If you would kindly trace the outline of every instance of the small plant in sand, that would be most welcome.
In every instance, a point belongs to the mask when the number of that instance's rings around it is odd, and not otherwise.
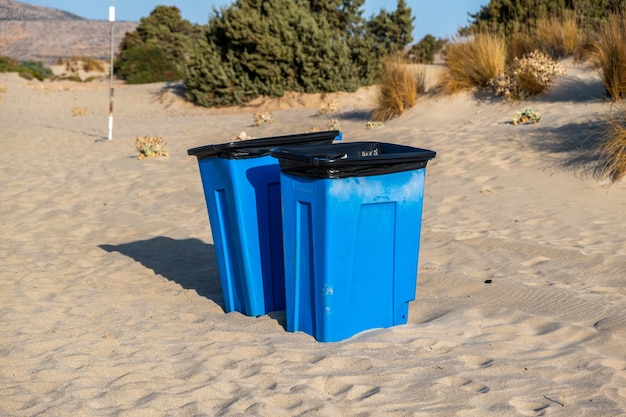
[[[75,106],[72,109],[72,116],[75,117],[79,116],[83,116],[87,114],[87,109],[83,107]]]
[[[253,139],[254,138],[250,136],[244,131],[243,131],[233,138],[232,137],[232,141],[236,141],[247,140]]]
[[[535,51],[521,58],[515,58],[514,63],[504,72],[498,74],[490,83],[497,96],[502,96],[508,101],[514,101],[523,100],[527,98],[538,94],[544,91],[554,83],[558,75],[563,75],[567,72],[560,63],[553,60],[547,55],[539,51]]]
[[[601,177],[609,177],[612,182],[616,182],[626,174],[626,108],[622,108],[616,115],[611,115],[608,120],[607,124],[604,128],[600,148],[600,156],[597,171]]]
[[[328,130],[341,130],[341,124],[339,120],[337,119],[332,119],[327,123]]]
[[[317,126],[313,126],[310,130],[310,132],[319,132],[321,131],[321,127],[316,125]]]
[[[267,125],[273,123],[273,116],[271,112],[256,112],[253,117],[254,119],[254,125],[258,127],[259,126]]]
[[[141,137],[137,136],[135,143],[136,148],[139,153],[138,159],[150,158],[162,156],[167,158],[170,154],[162,148],[166,143],[165,139],[157,136],[147,136]]]
[[[318,115],[323,115],[336,112],[339,110],[339,106],[337,102],[333,101],[329,102],[323,102],[320,106],[317,111]]]
[[[384,127],[384,123],[377,121],[368,121],[366,124],[366,129],[371,129]]]
[[[541,117],[540,115],[532,110],[532,108],[525,108],[524,110],[516,114],[513,120],[513,125],[536,123],[540,121]]]

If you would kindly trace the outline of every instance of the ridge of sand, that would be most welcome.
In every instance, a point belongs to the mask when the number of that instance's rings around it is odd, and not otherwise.
[[[626,416],[626,299],[625,186],[595,179],[589,150],[597,139],[594,133],[610,109],[597,73],[587,67],[573,66],[548,94],[514,106],[461,93],[451,97],[424,97],[410,112],[378,129],[365,129],[375,90],[362,90],[352,96],[290,97],[253,108],[208,110],[189,106],[161,84],[134,86],[116,84],[114,141],[97,141],[107,134],[108,83],[31,83],[11,74],[0,74],[0,258],[0,416],[299,416]],[[334,119],[340,120],[345,140],[378,140],[409,144],[438,151],[437,158],[428,164],[417,291],[407,325],[365,332],[340,343],[319,344],[306,334],[285,332],[283,312],[257,318],[224,313],[213,248],[196,160],[185,153],[189,147],[225,142],[242,131],[256,137],[303,132]],[[137,160],[133,141],[144,134],[166,137],[170,158]],[[539,124],[514,126],[510,119],[528,105],[543,116]],[[330,98],[340,101],[340,113],[319,116],[315,105]],[[272,111],[275,123],[255,128],[252,115],[261,108]],[[86,109],[85,116],[72,116],[74,108]]]

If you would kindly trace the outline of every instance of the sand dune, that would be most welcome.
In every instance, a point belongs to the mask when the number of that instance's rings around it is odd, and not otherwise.
[[[12,74],[0,74],[0,219],[0,318],[0,416],[503,416],[626,416],[626,269],[625,186],[594,179],[589,151],[596,139],[594,131],[610,109],[597,74],[585,67],[571,66],[552,91],[530,102],[512,105],[462,94],[449,97],[425,97],[410,112],[378,129],[365,129],[375,90],[366,88],[352,95],[285,98],[282,102],[258,102],[256,108],[212,110],[193,108],[160,84],[137,86],[116,84],[114,141],[101,141],[107,135],[108,83],[28,82]],[[317,126],[325,128],[330,118],[340,119],[345,140],[376,140],[415,145],[437,151],[437,158],[428,164],[417,292],[406,325],[364,332],[340,343],[319,343],[306,334],[285,332],[283,311],[256,318],[225,312],[196,160],[185,152],[195,146],[228,141],[242,131],[254,137],[303,132]],[[158,135],[167,139],[170,158],[136,160],[135,136]],[[543,116],[539,124],[514,126],[510,120],[527,105]],[[319,102],[334,99],[341,105],[339,114],[316,115]],[[275,123],[255,128],[252,113],[271,109]],[[86,110],[84,116],[72,116],[74,107]]]

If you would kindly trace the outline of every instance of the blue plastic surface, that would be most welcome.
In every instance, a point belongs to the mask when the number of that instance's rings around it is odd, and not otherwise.
[[[280,206],[280,171],[275,159],[269,156],[263,157],[237,160],[219,158],[199,159],[199,165],[215,248],[226,312],[237,311],[250,316],[259,316],[275,310],[284,309],[284,280],[282,234]]]
[[[236,311],[251,316],[259,316],[285,307],[282,225],[281,217],[280,172],[278,161],[269,155],[271,147],[281,145],[297,146],[326,143],[341,139],[341,131],[325,131],[263,138],[204,146],[188,150],[188,154],[197,157],[213,238],[226,312]]]
[[[286,323],[288,331],[303,331],[323,342],[340,341],[368,329],[389,327],[407,323],[409,302],[415,299],[422,210],[426,168],[381,175],[335,179],[313,179],[281,173],[281,190],[283,213],[283,230],[285,265]]]

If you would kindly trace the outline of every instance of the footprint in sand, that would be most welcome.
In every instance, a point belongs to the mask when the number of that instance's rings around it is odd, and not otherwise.
[[[487,368],[493,366],[493,359],[482,356],[474,355],[464,355],[459,358],[464,362],[474,368]]]
[[[546,414],[546,409],[550,406],[547,402],[531,401],[522,398],[516,397],[509,400],[509,405],[515,408],[518,413],[525,416],[542,416]]]
[[[436,382],[445,386],[451,387],[455,387],[460,388],[466,391],[475,393],[484,394],[490,391],[490,388],[484,385],[467,378],[461,377],[445,377],[436,381]]]

